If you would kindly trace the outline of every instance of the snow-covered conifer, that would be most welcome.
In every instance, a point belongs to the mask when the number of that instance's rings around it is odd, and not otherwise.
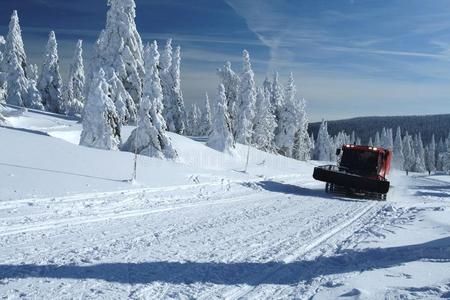
[[[404,166],[404,160],[403,145],[400,126],[399,128],[398,126],[396,133],[395,139],[393,147],[393,166],[398,169],[402,170]]]
[[[256,88],[254,78],[254,73],[251,67],[250,57],[248,51],[244,49],[243,54],[243,71],[241,75],[241,81],[239,91],[237,109],[236,132],[236,141],[242,144],[250,144],[252,139],[255,114],[256,92]]]
[[[208,135],[210,130],[212,126],[212,118],[210,104],[209,97],[207,93],[205,95],[204,109],[202,110],[199,124],[199,130],[201,135]]]
[[[181,47],[179,46],[175,48],[173,56],[172,65],[170,70],[172,81],[172,102],[173,108],[172,112],[174,117],[173,121],[176,134],[177,133],[182,134],[185,128],[186,124],[186,116],[185,105],[181,87]]]
[[[193,104],[192,104],[190,109],[188,113],[188,123],[185,130],[185,134],[188,135],[195,136],[200,135],[199,124],[199,112],[198,107],[195,103]]]
[[[414,148],[416,156],[416,161],[415,168],[414,168],[416,172],[423,172],[426,170],[425,165],[425,152],[421,136],[420,132],[418,135],[415,135],[414,140]]]
[[[430,173],[436,171],[436,146],[435,137],[433,133],[431,141],[429,145],[427,145],[425,152],[425,162],[426,170]]]
[[[160,65],[161,69],[160,77],[163,90],[164,117],[169,131],[182,134],[185,128],[185,119],[186,115],[181,87],[180,73],[181,59],[180,47],[178,47],[173,51],[171,38],[167,42],[161,57],[161,61]]]
[[[447,172],[445,173],[450,174],[450,148],[447,148],[446,151],[440,154],[440,158],[442,166],[442,171]]]
[[[436,154],[436,169],[439,171],[443,171],[443,163],[442,158],[443,158],[442,154],[446,152],[446,146],[441,136],[437,145]]]
[[[271,90],[271,104],[273,108],[273,110],[277,123],[279,122],[281,111],[284,104],[284,97],[283,88],[279,81],[279,76],[277,72],[275,72]]]
[[[389,128],[387,129],[383,127],[381,137],[381,142],[380,140],[381,145],[380,146],[385,149],[388,149],[393,150],[393,140],[392,129]]]
[[[231,129],[231,122],[229,117],[228,112],[226,101],[227,101],[225,92],[225,88],[223,84],[219,84],[217,103],[215,111],[213,124],[212,129],[208,137],[207,146],[219,151],[232,154],[235,148],[235,143]]]
[[[65,113],[68,115],[81,115],[84,103],[85,82],[84,67],[83,59],[82,54],[83,53],[82,46],[82,40],[78,40],[75,51],[74,57],[72,62],[70,66],[69,75],[68,81],[63,94],[63,97],[65,109]]]
[[[142,95],[142,82],[144,75],[143,46],[141,38],[135,24],[136,10],[135,0],[108,0],[109,9],[107,15],[106,27],[101,33],[95,47],[94,65],[92,69],[94,73],[103,68],[108,78],[112,78],[114,72],[120,80],[125,90],[129,93],[135,104],[139,103]]]
[[[278,126],[275,132],[275,142],[276,146],[281,154],[291,158],[294,144],[295,136],[300,127],[299,120],[300,112],[300,106],[298,103],[298,98],[297,91],[295,85],[293,74],[291,72],[289,79],[287,86],[286,85],[284,104],[283,106],[279,108],[278,117]]]
[[[13,11],[11,19],[4,49],[4,54],[2,62],[2,70],[4,74],[5,83],[1,83],[6,87],[6,102],[10,104],[37,109],[43,109],[39,92],[36,91],[36,83],[33,79],[28,81],[27,76],[27,63],[26,58],[17,11]]]
[[[45,55],[38,83],[38,88],[41,93],[43,103],[47,110],[57,113],[64,113],[64,110],[62,98],[62,82],[59,70],[59,60],[57,47],[57,43],[54,31],[50,32]]]
[[[27,93],[27,88],[28,82],[26,78],[23,70],[16,55],[12,53],[6,53],[6,58],[5,58],[8,62],[5,68],[7,68],[5,73],[6,75],[6,102],[9,104],[19,106],[25,106],[24,99]]]
[[[24,98],[24,103],[25,107],[26,107],[39,110],[44,110],[44,105],[43,107],[41,95],[37,87],[37,82],[33,79],[28,79],[27,84],[27,92]]]
[[[269,97],[271,96],[272,92],[272,83],[268,77],[266,76],[265,78],[262,87],[263,85],[263,90],[268,92],[269,93]],[[270,98],[269,99],[270,101]]]
[[[18,14],[16,10],[14,10],[11,17],[9,25],[9,29],[4,49],[3,71],[7,72],[8,68],[7,64],[10,64],[14,54],[15,55],[19,66],[22,70],[26,78],[27,76],[27,59],[26,54],[24,49],[24,45],[22,37]],[[15,65],[15,63],[12,64]]]
[[[275,116],[273,115],[270,100],[270,91],[267,89],[257,88],[256,109],[256,115],[254,128],[253,135],[253,144],[259,149],[265,151],[274,151],[274,144],[275,130],[277,125],[275,120]]]
[[[293,158],[303,161],[309,160],[311,157],[311,143],[309,139],[308,130],[309,125],[308,118],[306,112],[306,101],[302,98],[298,103],[298,117],[299,122],[298,124],[299,128],[295,137],[294,141]]]
[[[101,69],[95,77],[87,97],[82,120],[83,128],[80,140],[80,145],[107,150],[117,150],[121,142],[120,131],[120,122],[114,104],[108,96],[109,90],[108,84],[105,75],[104,71]]]
[[[123,147],[124,151],[136,152],[143,155],[160,158],[175,159],[179,156],[173,147],[171,141],[166,132],[166,125],[162,115],[163,105],[162,100],[163,96],[161,82],[158,68],[160,56],[158,51],[158,47],[155,40],[151,45],[146,47],[144,56],[145,60],[145,69],[146,73],[144,81],[143,97],[139,107],[138,126],[133,132]]]
[[[232,69],[231,62],[226,62],[222,69],[218,69],[217,73],[219,77],[221,82],[225,86],[226,103],[228,112],[231,122],[233,134],[235,137],[235,125],[237,112],[236,109],[238,98],[239,88],[240,82],[240,78]]]
[[[371,136],[369,139],[368,146],[369,146],[373,147],[374,145],[372,138]]]
[[[326,121],[322,121],[318,134],[315,145],[315,153],[314,157],[316,160],[323,161],[330,161],[331,157],[331,150],[332,146],[328,132],[327,126],[327,122]]]
[[[121,124],[132,124],[136,122],[137,114],[137,109],[134,101],[130,94],[126,91],[120,79],[114,71],[108,81],[110,92],[110,96],[112,100],[115,105]]]
[[[81,113],[83,109],[83,104],[80,102],[74,97],[73,82],[69,80],[66,86],[64,86],[63,91],[63,105],[62,103],[63,112],[67,115],[72,116],[81,115]]]
[[[70,79],[73,83],[74,97],[84,104],[85,81],[84,63],[83,58],[83,44],[82,40],[78,40],[74,56],[73,61],[70,67],[69,76]]]
[[[413,145],[413,141],[411,137],[408,133],[406,133],[403,139],[403,145],[404,161],[403,170],[405,170],[407,175],[408,175],[408,173],[414,170],[414,167],[416,163],[416,160],[415,153]]]
[[[37,84],[38,78],[39,80],[38,66],[35,64],[28,64],[27,67],[27,76],[29,80],[34,80]]]

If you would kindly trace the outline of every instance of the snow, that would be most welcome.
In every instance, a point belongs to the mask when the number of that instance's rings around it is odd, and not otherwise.
[[[324,185],[311,177],[313,167],[321,162],[301,162],[251,149],[248,173],[244,173],[247,146],[236,144],[236,155],[232,156],[207,147],[204,143],[171,133],[169,135],[180,157],[178,162],[139,156],[137,183],[128,182],[132,174],[133,153],[101,150],[77,146],[81,125],[76,119],[31,111],[14,112],[8,107],[5,117],[9,127],[0,128],[0,140],[6,141],[0,149],[0,245],[0,294],[7,299],[126,299],[263,299],[267,298],[290,299],[447,299],[450,294],[450,196],[448,175],[434,175],[394,173],[390,176],[393,186],[386,203],[326,195],[323,189]],[[133,127],[123,127],[122,137],[128,137]]]

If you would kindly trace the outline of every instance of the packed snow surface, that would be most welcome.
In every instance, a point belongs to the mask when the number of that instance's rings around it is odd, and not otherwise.
[[[9,111],[5,116],[7,124],[0,129],[0,181],[0,294],[6,299],[260,299],[268,298],[289,299],[441,299],[450,297],[450,176],[415,174],[409,177],[394,172],[390,178],[394,186],[386,203],[326,195],[322,183],[312,180],[312,168],[321,162],[304,163],[250,149],[249,172],[244,172],[247,148],[238,144],[235,155],[224,154],[207,147],[201,140],[169,134],[179,155],[179,161],[167,161],[139,156],[137,182],[128,182],[132,173],[133,153],[99,150],[78,146],[81,127],[79,121],[45,113]],[[123,135],[129,135],[133,128],[124,127]]]

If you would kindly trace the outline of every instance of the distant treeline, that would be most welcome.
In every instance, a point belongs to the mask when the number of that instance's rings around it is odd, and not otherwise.
[[[441,138],[445,138],[448,136],[450,128],[450,114],[444,114],[442,115],[410,116],[374,117],[361,117],[349,119],[333,121],[328,121],[328,132],[332,137],[343,131],[350,134],[354,131],[357,137],[361,137],[362,143],[368,143],[370,137],[374,137],[377,131],[381,133],[383,127],[387,128],[391,128],[395,131],[399,125],[404,134],[407,130],[410,135],[421,133],[423,141],[426,143],[430,142],[432,134],[435,134],[436,142]],[[320,126],[320,122],[315,123],[310,123],[308,131],[316,137]]]

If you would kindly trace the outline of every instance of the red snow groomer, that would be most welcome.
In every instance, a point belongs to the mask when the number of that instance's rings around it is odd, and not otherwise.
[[[383,148],[366,146],[350,145],[344,145],[341,149],[337,149],[336,154],[340,158],[337,165],[327,165],[314,168],[313,178],[327,183],[325,189],[327,193],[341,194],[360,197],[377,200],[385,200],[390,187],[390,183],[386,178],[389,172],[392,158],[392,152]]]

